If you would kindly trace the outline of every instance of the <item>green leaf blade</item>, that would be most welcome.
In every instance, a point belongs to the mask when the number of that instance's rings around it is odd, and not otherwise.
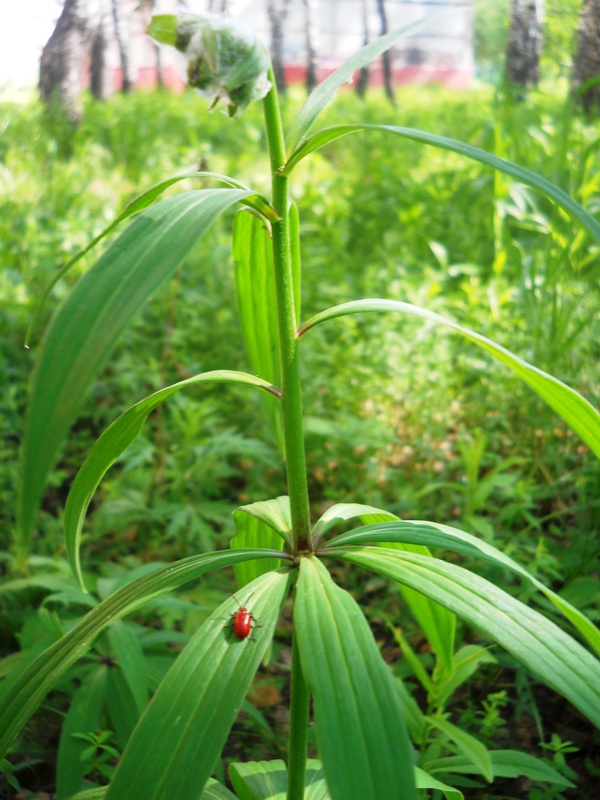
[[[338,305],[319,313],[299,328],[299,334],[303,334],[316,325],[328,320],[352,314],[370,312],[386,312],[401,313],[416,316],[430,322],[448,327],[475,343],[514,372],[538,394],[574,430],[600,459],[600,413],[584,398],[577,392],[559,380],[528,363],[493,341],[438,314],[416,306],[400,301],[382,299],[366,299]]]
[[[149,414],[162,402],[179,390],[200,384],[218,382],[253,386],[278,397],[278,390],[260,378],[240,372],[224,370],[217,370],[198,375],[164,388],[143,399],[129,409],[107,428],[94,444],[86,460],[75,478],[66,503],[64,520],[66,548],[70,564],[82,588],[84,587],[79,552],[82,528],[86,512],[92,497],[105,473],[131,444],[139,434]]]
[[[285,543],[289,543],[291,524],[289,497],[283,496],[272,500],[261,501],[238,508],[234,511],[233,516],[236,527],[236,535],[231,539],[230,546],[232,550],[247,548],[266,547],[274,550],[283,549]],[[238,585],[242,587],[266,572],[276,569],[282,565],[279,560],[270,560],[265,559],[260,562],[255,561],[241,563],[234,568]]]
[[[235,600],[230,598],[212,614],[191,640],[168,673],[135,729],[111,782],[107,800],[130,800],[132,785],[138,795],[150,800],[160,800],[167,796],[173,800],[185,800],[199,796],[213,768],[258,666],[270,643],[284,601],[288,593],[292,577],[290,573],[270,572],[249,585],[253,589],[251,609],[262,625],[254,629],[252,638],[237,640],[228,636],[229,623],[223,621],[235,607]]]
[[[595,239],[600,241],[600,223],[566,192],[554,183],[533,171],[463,142],[425,131],[397,126],[361,124],[354,124],[333,127],[319,132],[298,147],[289,159],[284,170],[287,175],[300,160],[310,153],[344,136],[361,131],[379,131],[386,132],[456,153],[511,176],[548,196],[571,216],[577,219],[592,235]]]
[[[182,193],[147,209],[112,243],[99,260],[82,278],[56,313],[46,334],[33,376],[26,433],[21,460],[18,491],[18,531],[16,543],[20,556],[26,553],[32,528],[48,474],[85,394],[95,376],[107,360],[120,335],[139,311],[146,300],[175,270],[197,241],[221,213],[249,195],[249,191],[232,189],[209,189]]]
[[[320,113],[334,98],[338,90],[343,84],[351,82],[354,72],[366,66],[378,56],[388,50],[400,39],[410,35],[429,23],[430,21],[439,19],[444,14],[437,14],[428,16],[396,29],[365,46],[357,53],[345,62],[316,87],[307,99],[290,128],[286,139],[288,150],[293,152],[308,133]]]
[[[314,697],[315,728],[328,786],[333,800],[373,800],[384,797],[394,800],[416,800],[413,765],[413,756],[391,672],[382,660],[368,625],[360,609],[348,593],[338,588],[320,562],[314,559],[302,559],[295,601],[295,627],[304,675]]]
[[[339,553],[342,560],[358,564],[386,577],[408,585],[450,609],[458,616],[497,641],[542,680],[566,698],[596,725],[600,727],[600,661],[571,637],[542,615],[512,597],[501,589],[471,572],[453,564],[411,553],[381,548],[364,547],[353,551]]]

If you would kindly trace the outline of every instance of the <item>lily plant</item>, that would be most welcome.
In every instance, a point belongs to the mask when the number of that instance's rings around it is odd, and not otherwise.
[[[87,249],[129,217],[136,216],[79,281],[56,312],[46,332],[33,375],[19,496],[17,556],[25,561],[46,480],[88,388],[109,357],[121,333],[220,215],[237,205],[232,245],[241,320],[252,375],[226,369],[203,373],[164,388],[135,403],[98,438],[72,484],[64,515],[67,552],[75,575],[84,587],[79,551],[86,509],[103,475],[137,437],[151,411],[175,393],[209,383],[233,384],[262,392],[265,413],[285,463],[288,494],[243,506],[234,512],[237,531],[227,550],[193,555],[124,583],[25,668],[15,671],[1,684],[0,757],[52,688],[106,628],[152,600],[214,570],[233,566],[240,589],[211,614],[181,653],[137,721],[109,786],[81,792],[81,775],[63,783],[63,795],[111,800],[187,800],[236,796],[211,776],[258,666],[268,655],[283,604],[294,598],[288,760],[233,765],[230,781],[239,799],[277,797],[346,800],[415,800],[431,790],[453,799],[463,796],[450,782],[461,771],[485,778],[526,774],[560,783],[558,774],[534,759],[513,751],[490,752],[473,737],[452,725],[440,710],[423,713],[381,655],[362,608],[332,576],[330,566],[350,564],[395,583],[430,644],[436,661],[435,680],[440,699],[472,673],[464,653],[454,651],[457,617],[514,655],[536,678],[556,690],[595,724],[600,726],[600,633],[590,620],[506,555],[478,537],[448,525],[400,519],[385,510],[356,501],[336,504],[312,523],[304,442],[300,361],[303,342],[318,325],[335,326],[342,317],[359,314],[409,314],[466,338],[525,382],[600,456],[600,414],[579,393],[482,335],[424,308],[390,298],[348,299],[303,321],[300,306],[300,221],[289,187],[297,165],[315,151],[349,135],[385,132],[393,145],[399,137],[460,154],[522,181],[547,196],[599,241],[600,224],[570,196],[542,176],[465,143],[420,130],[390,125],[347,124],[318,129],[318,116],[355,72],[416,27],[397,30],[369,45],[335,71],[310,94],[288,131],[284,131],[269,56],[256,36],[236,22],[220,18],[164,15],[153,18],[149,32],[157,41],[177,48],[186,60],[189,83],[234,117],[251,102],[262,101],[272,186],[270,198],[226,175],[192,171],[165,180],[135,199]],[[440,556],[445,550],[486,561],[529,582],[565,619],[560,626],[473,571]],[[220,187],[187,190],[156,202],[166,189],[183,180],[212,178]],[[310,720],[314,721],[319,761],[306,758]],[[431,745],[434,730],[453,744],[450,757]],[[128,672],[125,654],[121,668],[135,695],[135,672]]]

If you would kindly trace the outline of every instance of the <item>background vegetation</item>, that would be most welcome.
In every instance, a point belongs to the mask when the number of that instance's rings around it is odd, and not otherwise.
[[[45,115],[37,103],[1,105],[0,170],[0,421],[1,429],[0,492],[3,582],[0,588],[0,676],[69,626],[85,609],[64,561],[61,521],[67,490],[93,439],[133,400],[176,380],[213,368],[250,369],[241,345],[229,237],[231,217],[221,220],[128,332],[90,396],[47,491],[27,574],[14,571],[10,554],[18,448],[24,424],[28,380],[43,326],[67,289],[91,263],[92,253],[58,284],[33,335],[30,351],[23,347],[26,328],[43,289],[58,268],[99,232],[134,195],[162,177],[193,167],[231,174],[258,187],[268,175],[259,106],[228,125],[192,93],[176,97],[157,92],[86,102],[83,122],[75,132]],[[501,548],[598,622],[600,618],[600,468],[581,443],[529,390],[462,341],[429,330],[417,321],[367,317],[347,320],[334,331],[317,329],[303,350],[310,489],[315,517],[333,503],[359,499],[411,519],[451,520]],[[572,385],[596,406],[600,405],[599,251],[553,204],[524,186],[462,158],[415,144],[359,136],[321,151],[298,168],[296,199],[304,221],[302,317],[359,296],[383,296],[418,303],[474,328]],[[231,513],[238,505],[284,493],[284,475],[256,401],[246,393],[212,391],[178,396],[153,416],[142,435],[104,480],[87,523],[84,548],[90,581],[102,598],[126,575],[148,564],[226,545],[233,532]],[[331,123],[358,119],[411,126],[458,138],[536,170],[567,190],[592,213],[599,211],[598,122],[577,117],[563,91],[536,91],[520,104],[508,93],[485,87],[463,94],[421,87],[399,91],[395,110],[375,91],[360,103],[352,92],[343,93],[329,113]],[[511,658],[493,649],[494,658],[451,703],[452,718],[480,738],[546,756],[564,775],[584,781],[575,793],[510,783],[511,797],[585,797],[581,787],[598,785],[598,735],[583,718],[531,682]],[[227,575],[152,607],[129,628],[143,649],[150,690],[215,601],[234,589]],[[70,699],[93,664],[111,657],[110,643],[102,645],[58,687],[14,750],[18,771],[6,765],[5,792],[51,787],[58,732]],[[289,639],[284,617],[272,665],[261,674],[226,758],[277,756]],[[410,683],[411,666],[396,656],[407,641],[425,669],[430,657],[394,591],[376,580],[353,588],[374,622],[383,651]],[[100,783],[108,777],[126,734],[110,709],[100,710],[81,751],[87,776]],[[499,797],[466,782],[469,798]],[[517,580],[505,588],[523,599],[528,591]],[[290,115],[302,99],[292,91],[286,99]]]

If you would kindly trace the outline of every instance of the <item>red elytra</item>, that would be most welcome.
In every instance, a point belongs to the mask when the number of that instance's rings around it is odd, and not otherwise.
[[[252,625],[253,615],[248,611],[246,607],[241,607],[234,613],[233,622],[233,634],[239,639],[244,639],[248,637],[252,629]]]

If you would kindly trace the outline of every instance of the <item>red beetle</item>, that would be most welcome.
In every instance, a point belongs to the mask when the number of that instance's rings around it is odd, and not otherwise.
[[[254,627],[261,627],[256,625],[257,620],[247,608],[246,605],[238,607],[237,611],[233,612],[233,633],[235,637],[241,640],[248,637]],[[250,598],[252,594],[246,599],[246,604]]]

